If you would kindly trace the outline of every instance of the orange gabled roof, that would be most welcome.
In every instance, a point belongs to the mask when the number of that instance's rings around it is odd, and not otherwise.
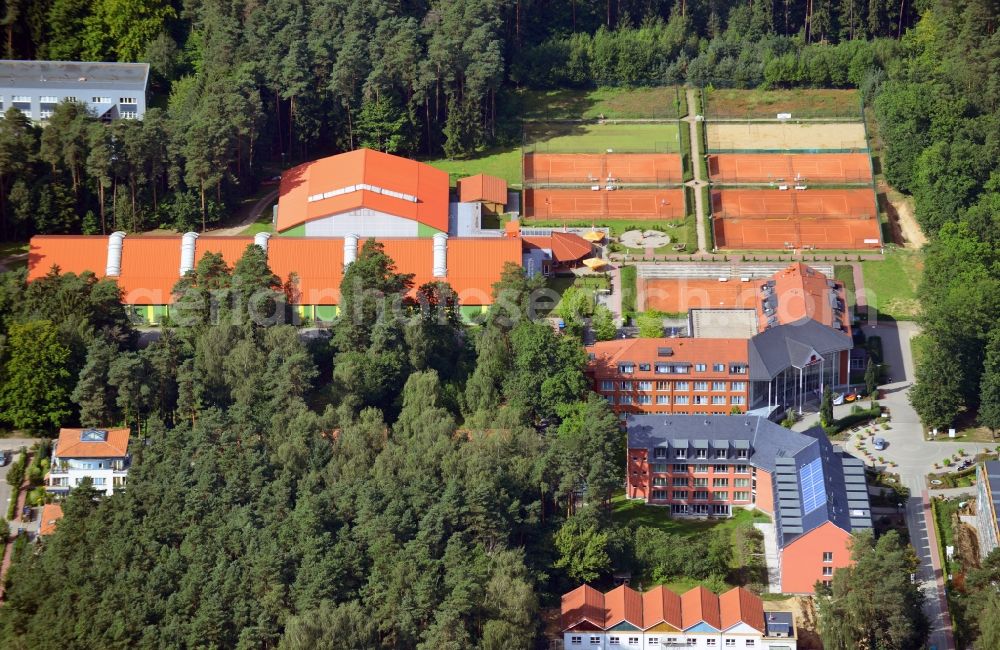
[[[395,261],[397,273],[414,273],[414,287],[433,281],[447,281],[452,287],[463,305],[491,305],[492,287],[500,278],[505,262],[521,264],[522,243],[520,238],[455,238],[447,240],[447,276],[442,278],[433,277],[433,240],[429,238],[381,239],[386,253]],[[298,238],[272,237],[267,244],[269,267],[284,283],[294,271],[299,277],[297,304],[338,305],[340,284],[343,274],[343,238]],[[126,236],[123,243],[120,274],[116,279],[123,292],[124,303],[136,305],[163,305],[173,303],[172,289],[180,278],[180,259],[181,237]],[[43,277],[55,263],[64,271],[78,273],[91,269],[99,277],[103,277],[107,259],[107,237],[44,236],[31,239],[28,281]],[[208,252],[221,253],[226,263],[232,268],[253,241],[252,236],[221,237],[203,236],[196,239],[195,264]]]
[[[640,593],[626,585],[621,585],[604,595],[604,602],[606,610],[605,627],[608,628],[623,622],[627,622],[641,629],[643,628],[643,599]]]
[[[63,517],[63,513],[61,505],[54,503],[44,504],[41,515],[39,533],[40,536],[46,536],[55,532],[57,522]]]
[[[531,248],[549,249],[552,253],[553,259],[557,262],[573,262],[589,256],[593,253],[592,245],[581,237],[573,233],[553,231],[550,236],[528,236],[523,238],[526,247]]]
[[[458,180],[458,186],[460,201],[465,202],[476,202],[480,201],[505,205],[507,201],[507,186],[506,181],[500,178],[484,174],[479,174]]]
[[[765,632],[765,620],[762,599],[741,587],[736,587],[722,594],[718,597],[720,608],[722,630],[728,629],[739,623],[744,623],[761,632]]]
[[[681,597],[674,592],[660,585],[644,593],[642,597],[643,603],[643,629],[648,628],[663,622],[667,623],[681,630],[682,625]]]
[[[701,585],[686,592],[681,596],[682,608],[682,618],[683,628],[687,629],[699,623],[704,622],[718,630],[722,629],[719,600],[718,596]]]
[[[360,149],[324,158],[297,166],[282,175],[279,190],[277,230],[282,232],[309,221],[361,208],[366,208],[422,223],[443,232],[448,230],[448,205],[449,179],[446,173],[426,164],[369,149]],[[331,197],[310,201],[308,197],[346,189],[350,190]],[[414,201],[382,193],[381,189],[416,197]],[[357,189],[357,185],[365,185],[375,189]]]
[[[59,458],[110,458],[126,456],[131,431],[127,428],[111,429],[97,429],[106,433],[106,440],[83,440],[82,437],[84,433],[93,429],[75,428],[62,428],[60,432],[54,455]]]
[[[843,285],[835,282],[833,288],[825,275],[802,263],[795,263],[773,275],[774,293],[777,298],[777,308],[775,312],[779,324],[788,324],[808,317],[828,327],[832,325],[835,313],[830,300],[831,291],[836,291],[836,295],[843,301],[845,297]],[[842,309],[837,318],[845,332],[850,332],[850,324],[846,309]],[[766,324],[766,318],[761,321]]]
[[[749,358],[748,343],[746,339],[663,338],[662,338],[638,338],[634,339],[619,339],[597,342],[587,348],[594,356],[589,365],[589,369],[600,375],[609,374],[617,374],[618,363],[624,361],[636,363],[704,363],[709,366],[710,376],[712,363],[747,363]],[[670,356],[660,356],[660,348],[670,348]],[[728,368],[723,374],[728,375]]]
[[[561,623],[564,630],[574,627],[585,621],[590,623],[599,628],[603,628],[605,621],[605,594],[585,584],[562,596],[561,603]]]

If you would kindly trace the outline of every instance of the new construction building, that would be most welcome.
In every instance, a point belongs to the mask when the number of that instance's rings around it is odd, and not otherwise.
[[[831,581],[834,569],[850,565],[851,533],[872,527],[863,462],[834,449],[822,429],[816,428],[799,434],[758,416],[696,416],[630,415],[625,420],[628,436],[626,497],[669,508],[673,516],[728,517],[738,508],[755,508],[772,516],[774,540],[778,551],[780,591],[787,593],[812,593],[817,581]]]

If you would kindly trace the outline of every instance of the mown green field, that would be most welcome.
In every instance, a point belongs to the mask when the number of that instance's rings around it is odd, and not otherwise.
[[[862,262],[866,299],[870,308],[876,308],[880,318],[890,318],[894,320],[913,320],[921,313],[917,292],[923,269],[923,256],[920,252],[904,250],[892,250],[886,252],[884,261],[868,261]]]
[[[582,122],[578,123],[530,123],[525,125],[525,142],[532,149],[540,153],[600,153],[610,150],[621,153],[638,152],[680,152],[678,122],[647,123]]]
[[[688,112],[684,89],[672,86],[647,88],[601,88],[589,90],[569,89],[540,91],[536,90],[524,90],[517,93],[515,97],[521,117],[530,120],[579,119],[634,119],[653,118],[672,119],[684,116]]]
[[[777,113],[791,113],[793,118],[849,118],[861,121],[860,95],[857,90],[811,89],[770,90],[708,89],[704,91],[706,119],[721,118],[776,118]]]

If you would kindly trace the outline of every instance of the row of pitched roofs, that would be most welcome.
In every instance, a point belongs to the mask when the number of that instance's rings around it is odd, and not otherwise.
[[[626,624],[638,630],[646,630],[664,623],[682,632],[706,625],[716,632],[726,631],[742,623],[765,635],[767,631],[762,599],[743,588],[736,587],[718,596],[701,585],[679,595],[661,585],[641,593],[624,584],[605,594],[585,584],[562,596],[561,621],[563,630],[608,630]]]

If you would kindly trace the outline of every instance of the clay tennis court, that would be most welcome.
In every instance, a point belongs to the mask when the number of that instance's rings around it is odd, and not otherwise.
[[[780,182],[795,183],[799,181],[809,184],[824,183],[870,183],[872,176],[869,155],[862,153],[796,154],[717,154],[708,156],[708,171],[712,181],[727,183],[765,183]]]
[[[711,191],[712,213],[721,218],[737,217],[750,218],[798,216],[851,217],[877,217],[877,210],[874,193],[870,188],[846,189],[817,189],[795,190],[791,188],[787,190],[769,189],[726,189]]]
[[[714,228],[716,247],[722,249],[765,250],[810,248],[821,249],[877,249],[881,247],[880,228],[878,220],[830,217],[807,218],[786,217],[773,219],[751,219],[735,218],[714,220]]]
[[[710,122],[706,124],[708,153],[745,150],[766,151],[794,150],[806,152],[825,150],[867,150],[864,125],[857,122],[834,123],[826,122],[805,123],[787,122]]]
[[[644,310],[653,309],[670,313],[679,313],[686,312],[690,309],[757,309],[760,301],[759,291],[762,280],[742,282],[737,278],[721,283],[717,279],[685,278],[638,278],[637,292],[639,297],[639,308]]]
[[[684,180],[680,154],[638,154],[616,153],[590,154],[563,154],[529,153],[524,155],[523,164],[524,184],[567,183],[597,183],[606,184],[610,178],[619,183],[679,184]]]
[[[622,190],[606,191],[602,185],[600,190],[580,189],[528,189],[524,191],[524,218],[567,220],[583,217],[622,218],[645,220],[670,219],[682,219],[685,215],[685,200],[683,188]]]

